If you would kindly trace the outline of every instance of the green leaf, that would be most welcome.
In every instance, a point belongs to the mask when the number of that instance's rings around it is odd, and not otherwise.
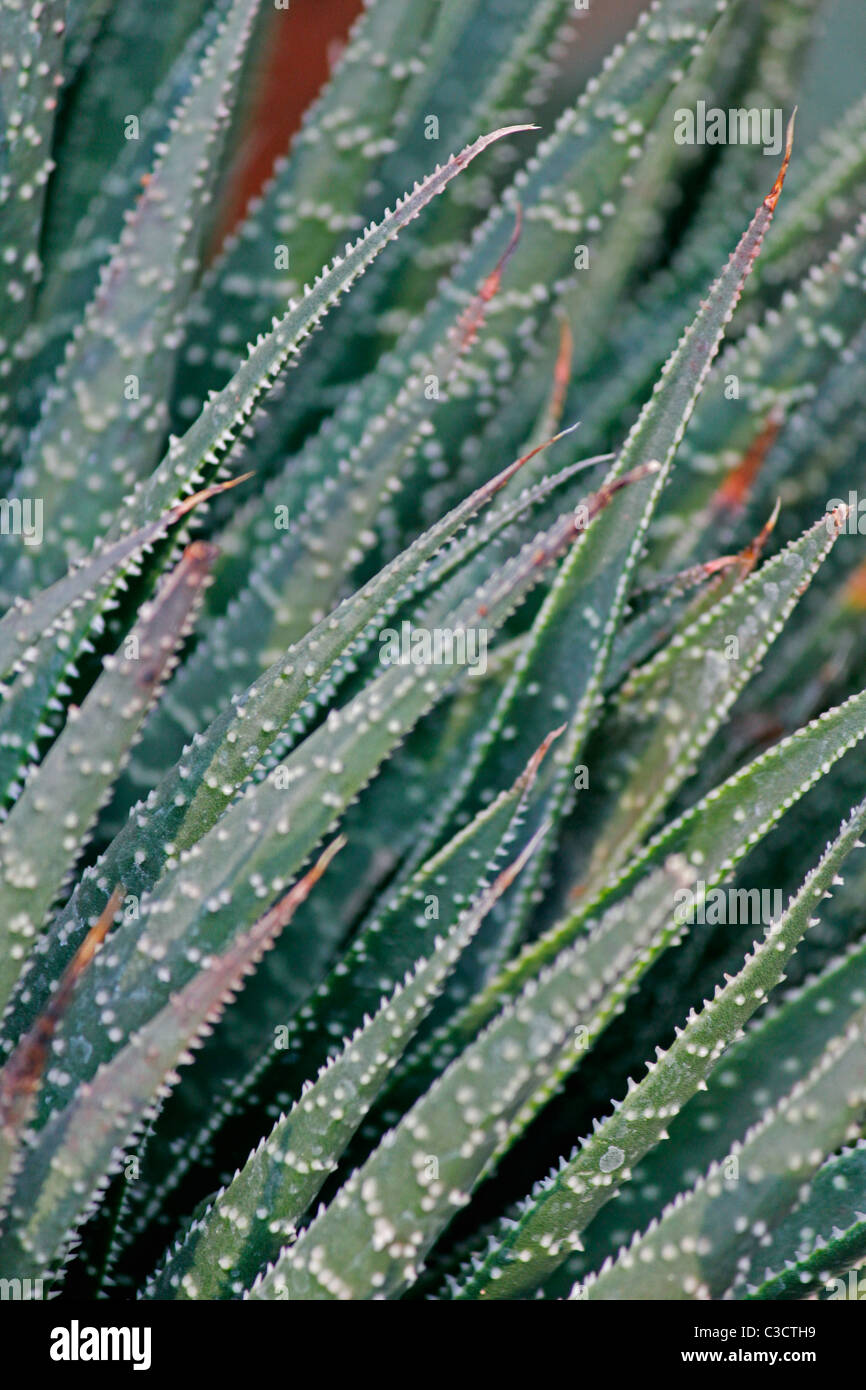
[[[17,551],[13,587],[19,592],[57,580],[71,561],[81,557],[112,521],[118,506],[137,481],[149,473],[160,454],[167,421],[166,396],[173,374],[180,318],[198,268],[204,208],[211,196],[219,165],[219,150],[230,118],[240,69],[260,0],[234,0],[226,19],[203,57],[197,79],[173,116],[165,145],[125,227],[45,401],[15,483],[17,494],[42,498],[45,512],[41,545]]]
[[[511,1145],[581,1058],[587,1047],[623,1009],[624,1001],[665,949],[681,941],[692,911],[698,910],[708,894],[845,752],[866,735],[866,691],[771,748],[659,833],[610,886],[594,908],[588,904],[531,943],[420,1053],[392,1096],[402,1113],[428,1082],[451,1064],[444,1076],[457,1075],[474,1048],[499,1049],[501,1056],[510,1055],[510,1031],[525,999],[547,1019],[546,1052],[520,1095],[520,1106],[513,1109],[479,1165],[478,1174]]]
[[[850,231],[866,201],[866,146],[866,100],[861,100],[849,109],[841,122],[831,124],[805,153],[803,160],[792,174],[792,187],[781,211],[772,243],[767,249],[763,270],[768,283],[777,288],[805,274],[813,263],[828,252],[846,226]],[[816,232],[824,250],[816,250]]]
[[[530,987],[436,1082],[259,1284],[260,1296],[302,1298],[393,1296],[413,1277],[417,1265],[506,1138],[525,1101],[550,1075],[551,1059],[570,1046],[580,1051],[587,1038],[574,1039],[576,1018],[567,962]],[[520,1223],[510,1222],[491,1254],[476,1263],[460,1297],[517,1297],[535,1287],[575,1246],[581,1226],[606,1199],[604,1191],[614,1179],[604,1177],[661,1138],[666,1123],[698,1086],[725,1047],[781,976],[783,967],[809,923],[809,914],[864,826],[866,803],[858,808],[781,923],[773,926],[738,975],[702,1014],[691,1019],[667,1054],[661,1054],[646,1078],[554,1181],[529,1202]],[[419,1137],[439,1162],[437,1178],[422,1176],[417,1163]],[[577,1213],[563,1229],[559,1215],[572,1201]],[[544,1207],[553,1193],[557,1198],[546,1221]],[[374,1238],[378,1227],[388,1231],[387,1242]],[[573,1187],[567,1185],[572,1171],[579,1175]]]
[[[784,967],[811,925],[816,904],[827,893],[841,864],[858,842],[866,821],[866,803],[859,804],[779,920],[769,925],[741,968],[698,1013],[693,1012],[666,1052],[660,1048],[640,1083],[630,1081],[628,1094],[560,1170],[528,1198],[516,1221],[501,1229],[489,1252],[478,1259],[456,1296],[499,1299],[524,1296],[544,1281],[579,1243],[581,1234],[596,1211],[607,1202],[645,1152],[667,1136],[667,1125],[702,1085],[734,1038],[784,976]],[[862,1085],[864,1055],[863,1010],[834,1041],[809,1079],[797,1087],[795,1098],[802,1095],[803,1109],[782,1106],[794,1138],[789,1172],[755,1183],[762,1197],[770,1186],[770,1200],[791,1201],[815,1151],[808,1146],[820,1143],[824,1154],[848,1137],[848,1126],[866,1103]],[[741,1236],[728,1221],[721,1228],[727,1232],[729,1254]],[[774,1122],[774,1116],[754,1131],[756,1150],[762,1151],[761,1137]],[[697,1291],[692,1284],[679,1284],[679,1295],[666,1282],[667,1298]],[[713,1270],[725,1268],[717,1245]],[[702,1257],[695,1248],[692,1271]],[[699,1202],[692,1209],[700,1225]],[[796,1147],[801,1136],[805,1153]],[[675,1210],[683,1212],[689,1199]]]
[[[141,807],[121,831],[94,872],[86,873],[65,911],[40,946],[41,968],[53,977],[66,959],[69,938],[84,929],[91,914],[102,909],[105,882],[124,881],[128,891],[138,897],[153,888],[172,850],[195,843],[215,823],[283,730],[292,726],[318,688],[348,659],[354,644],[402,598],[409,594],[442,545],[502,488],[524,461],[517,460],[470,496],[290,650],[236,703],[225,710],[186,750],[145,807]],[[163,521],[115,547],[61,584],[65,587],[49,605],[53,590],[40,597],[36,611],[29,608],[15,619],[24,629],[9,646],[21,646],[53,613],[65,614],[73,601],[87,595],[105,572],[112,572],[119,553],[124,559],[165,525]],[[177,506],[170,517],[189,510],[196,498]],[[516,511],[531,499],[524,499],[510,509]],[[0,622],[0,653],[4,627]]]
[[[816,1067],[736,1145],[721,1165],[714,1165],[694,1189],[680,1196],[651,1227],[583,1286],[582,1295],[590,1299],[653,1298],[667,1301],[720,1297],[742,1261],[746,1264],[760,1242],[761,1234],[787,1212],[826,1154],[855,1135],[861,1124],[866,1097],[862,1089],[864,1051],[862,1012],[843,1035],[833,1040]]]
[[[866,996],[866,950],[856,947],[843,961],[834,963],[798,992],[780,999],[781,989],[773,996],[767,1010],[753,1020],[744,1037],[732,1044],[719,1068],[710,1076],[706,1090],[697,1093],[670,1125],[670,1142],[647,1153],[614,1203],[605,1206],[587,1229],[579,1268],[584,1271],[596,1268],[628,1241],[634,1232],[648,1225],[677,1194],[690,1188],[713,1163],[719,1164],[744,1132],[756,1125],[769,1108],[779,1103],[795,1081],[805,1078],[832,1039],[853,1018]]]
[[[483,800],[493,765],[511,767],[527,757],[526,741],[536,736],[539,725],[568,714],[568,732],[539,782],[530,825],[540,818],[558,820],[570,802],[576,765],[598,702],[611,643],[625,603],[630,578],[665,480],[722,338],[770,224],[791,154],[792,125],[785,161],[771,194],[765,199],[668,362],[652,396],[644,406],[608,478],[609,483],[653,459],[660,462],[659,474],[630,489],[624,505],[603,515],[587,531],[559,573],[536,618],[524,656],[506,690],[487,737],[470,762],[451,802],[443,809],[437,829],[445,824],[461,801],[474,808]],[[545,859],[539,855],[525,878],[513,910],[517,923],[523,923],[539,882]]]
[[[736,698],[751,677],[834,544],[846,517],[840,512],[838,519],[828,515],[737,587],[693,618],[678,626],[660,653],[630,676],[604,721],[602,736],[611,752],[599,770],[610,790],[610,803],[595,842],[581,891],[591,898],[602,889],[607,878],[627,860],[698,762],[702,750],[724,722]],[[593,817],[600,819],[597,805]]]
[[[437,395],[431,395],[424,384],[432,379],[445,387],[481,327],[487,302],[498,286],[505,258],[489,275],[469,306],[455,318],[432,360],[419,369],[411,368],[393,403],[377,418],[357,410],[352,424],[343,431],[329,431],[293,461],[293,470],[300,480],[310,464],[306,453],[312,452],[317,471],[324,464],[325,479],[300,490],[298,516],[282,483],[265,491],[264,515],[272,514],[268,541],[246,573],[242,590],[204,636],[173,690],[171,703],[148,728],[141,759],[164,763],[165,752],[178,744],[179,732],[199,727],[214,716],[214,671],[226,672],[229,681],[222,692],[223,701],[252,682],[288,648],[305,643],[310,627],[321,627],[322,615],[336,607],[364,556],[376,543],[378,519],[387,503],[401,488],[409,459],[429,431],[431,414],[441,406]],[[442,543],[452,532],[435,524],[421,541],[409,546],[404,556],[413,561],[428,541]],[[489,494],[477,488],[473,510]],[[289,530],[285,528],[286,513],[291,513]]]
[[[75,228],[100,187],[110,179],[117,157],[127,144],[127,115],[143,115],[153,94],[192,33],[206,20],[207,12],[214,8],[207,0],[190,0],[162,11],[159,24],[154,24],[152,12],[135,0],[112,0],[89,54],[89,61],[82,64],[75,81],[67,80],[54,154],[56,162],[48,192],[44,233],[44,256],[49,276],[57,256],[68,246]],[[217,0],[216,8],[223,17],[232,0]],[[72,3],[70,38],[75,38],[76,20]]]
[[[189,976],[195,952],[219,949],[229,934],[255,917],[262,895],[279,892],[339,815],[405,735],[454,683],[461,667],[435,660],[432,648],[427,662],[392,666],[318,727],[267,779],[247,787],[203,836],[176,831],[170,846],[160,836],[151,848],[165,868],[149,899],[141,904],[146,926],[119,927],[111,954],[91,972],[64,1025],[77,1035],[80,1028],[92,1044],[85,1067],[92,1068],[110,1045],[87,990],[117,987],[124,997],[124,1024],[130,1030],[141,1009],[149,1017],[162,999]],[[575,519],[570,512],[493,576],[476,595],[453,613],[447,629],[452,633],[477,632],[480,617],[486,633],[494,633],[536,583],[541,572],[571,547],[575,534]],[[611,502],[611,488],[589,499],[590,514]],[[147,846],[146,810],[137,819],[139,851]],[[148,991],[136,991],[134,978],[147,976]],[[28,989],[27,999],[19,1001],[28,1013],[35,1002]],[[61,1092],[72,1079],[71,1071],[58,1081]],[[161,963],[154,982],[153,952]],[[629,475],[617,481],[620,488],[629,482]]]
[[[163,511],[160,497],[172,498],[188,486],[207,456],[215,465],[220,450],[227,449],[254,409],[255,403],[286,359],[298,351],[298,341],[307,335],[343,292],[405,224],[419,214],[425,204],[478,154],[504,135],[511,133],[511,127],[480,138],[475,144],[452,158],[403,199],[378,227],[372,225],[360,240],[319,277],[299,305],[291,308],[274,330],[251,350],[250,356],[226,388],[209,402],[199,419],[183,439],[174,442],[167,457],[140,495],[133,496],[121,521],[112,528],[113,535],[145,526]],[[14,767],[20,764],[21,754],[42,711],[39,702],[28,696],[23,717],[13,732],[6,735]],[[42,680],[46,700],[53,694],[62,668],[74,658],[84,633],[63,657],[54,654],[54,670]]]
[[[747,337],[724,352],[708,382],[683,452],[683,467],[664,501],[665,565],[687,565],[694,557],[696,542],[718,525],[718,513],[712,502],[734,458],[745,454],[773,411],[787,414],[797,403],[812,398],[817,386],[848,351],[862,329],[866,298],[866,220],[863,216],[853,234],[846,233],[824,263],[811,269],[779,312],[770,313]]]
[[[157,148],[168,139],[172,116],[188,95],[202,60],[226,11],[224,3],[207,14],[203,23],[196,29],[140,118],[138,140],[125,140],[109,178],[101,184],[68,239],[46,267],[27,334],[21,348],[16,384],[17,408],[26,426],[37,419],[46,387],[62,355],[63,345],[73,332],[98,283],[100,268],[107,263],[123,231],[127,212],[135,202],[157,157]],[[67,60],[74,40],[71,13],[67,35]],[[104,5],[106,0],[92,0],[94,9]]]
[[[36,1094],[41,1084],[50,1044],[78,981],[110,927],[120,904],[121,892],[116,888],[102,913],[70,962],[50,1000],[34,1025],[19,1041],[15,1050],[0,1072],[0,1228],[6,1214],[7,1204],[16,1177],[23,1165],[29,1133],[28,1129],[35,1107]]]
[[[193,1225],[145,1289],[145,1298],[221,1298],[239,1294],[268,1260],[275,1258],[331,1171],[455,965],[473,939],[490,908],[516,877],[537,845],[537,836],[508,868],[500,873],[474,906],[461,913],[444,936],[437,935],[428,954],[419,961],[374,1013],[345,1042],[342,1048],[303,1089],[297,1102]]]
[[[327,1060],[336,1037],[348,1036],[379,1003],[384,993],[400,984],[407,971],[420,965],[438,938],[447,934],[488,885],[489,876],[519,830],[528,791],[555,735],[550,735],[540,747],[516,783],[502,794],[397,891],[386,890],[383,901],[361,924],[351,944],[300,1009],[287,1031],[284,1045],[275,1051],[272,1040],[232,1095],[227,1115],[229,1135],[221,1137],[224,1152],[230,1143],[238,1150],[247,1135],[254,1135],[263,1113],[276,1114],[288,1107],[313,1069]],[[481,936],[469,951],[462,951],[457,969],[463,969],[463,989],[484,964],[477,959],[479,948],[491,949]],[[213,1142],[217,1128],[210,1105],[204,1131],[187,1142],[187,1149],[202,1151]],[[285,999],[285,1017],[292,1015],[292,994]]]
[[[203,589],[214,548],[198,541],[189,547],[183,559],[162,586],[153,603],[143,608],[138,621],[79,708],[72,707],[65,729],[26,784],[0,830],[0,1004],[5,1007],[20,971],[30,941],[37,933],[86,840],[88,832],[170,665],[173,653],[188,628],[192,607]]]
[[[222,385],[236,369],[238,354],[307,285],[346,239],[364,230],[358,203],[381,165],[402,123],[403,108],[417,75],[417,60],[430,59],[431,30],[439,10],[455,8],[428,0],[380,0],[366,8],[353,30],[332,76],[309,111],[292,144],[290,157],[279,162],[263,195],[208,269],[192,306],[177,389],[179,415],[196,416],[209,390]],[[396,50],[413,54],[411,62],[389,61]],[[417,163],[408,177],[416,177]]]
[[[77,675],[76,662],[82,654],[93,651],[93,642],[103,633],[105,614],[117,605],[117,594],[126,587],[126,576],[138,573],[139,557],[178,519],[231,484],[214,485],[188,498],[155,521],[99,552],[31,601],[21,601],[0,620],[0,667],[4,677],[0,707],[0,786],[4,794],[21,790],[15,780],[38,755],[38,741],[54,732],[56,715],[71,692],[67,681]]]
[[[152,522],[111,545],[100,548],[53,585],[29,598],[19,597],[13,606],[0,620],[0,677],[6,678],[35,663],[34,654],[29,650],[47,636],[55,643],[59,623],[77,610],[84,609],[96,593],[107,584],[128,561],[138,559],[141,553],[162,537],[170,527],[201,503],[245,480],[246,475],[226,483],[216,484],[188,497]]]
[[[29,316],[34,288],[41,274],[40,241],[45,188],[52,169],[51,144],[61,81],[65,7],[64,0],[51,0],[36,8],[19,0],[3,0],[0,11],[3,33],[4,62],[0,65],[0,237],[5,251],[0,263],[0,363],[5,377],[13,364],[15,344]],[[8,423],[3,419],[9,406],[8,396],[0,396],[0,416],[4,433]]]
[[[473,236],[472,242],[438,293],[425,295],[423,312],[401,333],[397,345],[351,391],[332,423],[337,433],[359,408],[374,418],[389,405],[405,378],[406,363],[428,358],[446,335],[456,306],[465,304],[508,246],[518,206],[526,209],[522,238],[509,266],[508,288],[490,308],[489,332],[474,361],[466,399],[451,401],[446,428],[441,426],[437,446],[450,461],[458,495],[472,486],[477,474],[464,484],[454,470],[466,442],[475,438],[480,415],[513,396],[516,371],[563,288],[579,275],[574,266],[575,238],[588,235],[593,246],[601,243],[643,144],[633,130],[637,122],[643,131],[661,111],[679,67],[691,59],[718,18],[713,0],[662,0],[653,15],[642,14],[628,40],[612,53],[601,75],[560,118]],[[284,466],[286,439],[309,398],[296,394],[280,413],[267,456],[276,458],[285,490],[291,498],[294,468]],[[227,548],[243,555],[249,539],[239,519],[226,541]],[[304,364],[307,392],[315,383],[315,361]],[[494,447],[494,458],[521,451],[525,430],[504,455]],[[653,42],[641,42],[650,30]]]
[[[607,907],[620,901],[650,873],[666,869],[685,891],[697,891],[698,898],[726,876],[743,857],[828,770],[865,735],[866,690],[788,736],[733,775],[655,835],[644,848],[608,886],[596,903],[586,903],[526,947],[464,1014],[459,1032],[469,1037],[491,1017],[501,1001],[534,976],[591,923],[596,923]],[[660,932],[651,953],[679,937],[678,923],[672,922],[665,878],[659,877],[658,918],[649,916],[649,889],[644,886],[644,900],[632,918],[626,911],[626,931],[635,930],[634,959],[649,964],[647,950],[657,928]]]
[[[866,1142],[860,1140],[855,1147],[830,1158],[816,1175],[806,1196],[772,1234],[761,1241],[750,1268],[739,1275],[733,1294],[744,1299],[802,1299],[827,1287],[830,1282],[861,1262],[866,1252],[866,1216],[860,1207],[866,1184]]]
[[[10,1205],[6,1232],[0,1238],[0,1266],[22,1277],[28,1272],[52,1275],[64,1258],[77,1227],[99,1201],[106,1177],[122,1164],[123,1148],[147,1120],[157,1099],[166,1093],[176,1079],[175,1068],[190,1060],[190,1048],[195,1046],[307,896],[342,842],[336,840],[307,874],[246,933],[239,935],[223,954],[203,960],[195,976],[142,1029],[129,1038],[110,1063],[98,1070],[89,1086],[81,1088],[68,1106],[54,1112],[47,1126],[27,1139],[27,1160],[20,1170]],[[15,1053],[2,1072],[3,1077],[16,1070]],[[114,1013],[109,1009],[106,1025],[113,1023]]]
[[[111,4],[111,0],[67,0],[67,17],[64,62],[67,82],[71,80],[92,49],[93,42]]]
[[[514,654],[507,649],[490,659],[485,677],[468,683],[425,718],[383,767],[344,817],[343,826],[348,843],[298,917],[302,927],[286,952],[279,950],[270,957],[268,971],[251,982],[225,1022],[234,1027],[217,1031],[199,1058],[198,1071],[203,1083],[194,1093],[182,1089],[169,1099],[142,1157],[139,1180],[125,1190],[127,1211],[119,1242],[126,1244],[156,1220],[170,1235],[173,1211],[188,1211],[228,1178],[238,1157],[260,1138],[261,1119],[247,1129],[236,1094],[261,1050],[263,1028],[284,1027],[330,967],[342,942],[362,911],[384,885],[414,839],[414,818],[451,783],[466,746],[485,724]]]
[[[197,419],[181,438],[174,440],[160,465],[141,491],[128,504],[114,531],[145,522],[175,499],[179,492],[199,481],[200,470],[220,464],[251,417],[260,398],[269,390],[282,368],[300,352],[304,342],[342,296],[405,225],[421,214],[425,206],[483,151],[502,138],[533,127],[515,126],[499,129],[481,137],[417,184],[376,224],[371,224],[356,242],[347,244],[344,254],[334,258],[315,280],[266,335],[260,336],[228,384],[210,398]]]

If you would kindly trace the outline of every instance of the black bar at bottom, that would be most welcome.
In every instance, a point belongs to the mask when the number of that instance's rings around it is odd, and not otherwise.
[[[255,1367],[256,1377],[297,1374],[299,1356],[315,1355],[319,1375],[339,1375],[341,1349],[353,1377],[375,1364],[390,1377],[401,1375],[400,1339],[389,1346],[381,1337],[386,1325],[397,1333],[412,1331],[414,1367],[422,1347],[425,1375],[433,1374],[437,1351],[445,1371],[453,1376],[457,1356],[468,1379],[474,1372],[469,1363],[488,1374],[520,1344],[522,1367],[537,1358],[540,1369],[552,1370],[553,1338],[560,1339],[559,1352],[576,1376],[606,1362],[608,1374],[664,1375],[675,1366],[694,1376],[708,1369],[761,1368],[770,1375],[800,1366],[823,1372],[860,1363],[865,1319],[835,1302],[593,1303],[562,1301],[511,1315],[502,1323],[490,1306],[474,1315],[470,1305],[402,1303],[394,1326],[380,1308],[326,1304],[303,1307],[289,1303],[198,1303],[80,1302],[75,1301],[0,1301],[0,1366],[13,1346],[26,1353],[28,1371],[49,1384],[103,1379],[190,1369],[220,1385],[232,1383],[232,1366]],[[320,1340],[321,1333],[349,1328],[353,1338]],[[443,1341],[442,1331],[459,1333],[461,1342]]]

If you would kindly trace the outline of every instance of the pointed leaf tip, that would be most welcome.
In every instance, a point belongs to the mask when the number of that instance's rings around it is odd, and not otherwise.
[[[792,153],[795,122],[798,107],[795,107],[788,123],[786,138],[786,148],[782,164],[771,192],[764,200],[764,205],[770,213],[774,211],[783,187],[787,173]]]
[[[111,926],[122,901],[124,888],[118,884],[101,914],[82,942],[63,975],[56,991],[29,1031],[21,1040],[0,1073],[0,1130],[17,1129],[26,1117],[28,1102],[39,1086],[49,1046],[77,983],[101,945]]]

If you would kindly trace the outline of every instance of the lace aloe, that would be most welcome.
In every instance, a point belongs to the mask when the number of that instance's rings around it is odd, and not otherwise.
[[[813,59],[845,36],[814,0],[652,0],[580,86],[570,39],[598,20],[547,0],[369,0],[297,134],[235,226],[225,226],[255,133],[258,61],[287,15],[256,0],[191,1],[150,29],[133,0],[67,5],[0,0],[0,469],[0,1279],[92,1301],[791,1299],[849,1297],[866,1254],[862,744],[866,734],[861,476],[866,179],[864,97],[851,83],[844,118],[824,121]],[[698,105],[730,120],[729,141],[683,143],[675,134]],[[537,1181],[515,1208],[512,1157]]]

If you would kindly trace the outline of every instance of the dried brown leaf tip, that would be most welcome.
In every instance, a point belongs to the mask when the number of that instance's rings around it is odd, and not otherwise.
[[[208,581],[218,550],[212,543],[195,540],[186,547],[180,560],[164,581],[152,603],[143,609],[136,657],[126,660],[126,669],[134,678],[137,688],[146,693],[153,692],[170,663],[179,643],[188,632],[194,610]]]
[[[171,522],[179,520],[194,508],[216,496],[234,488],[253,477],[253,471],[248,471],[236,478],[212,484],[195,492],[174,506],[167,516],[167,520]]]
[[[15,1129],[28,1109],[29,1101],[39,1087],[50,1045],[78,982],[88,967],[112,925],[122,902],[124,889],[118,884],[96,922],[87,934],[66,969],[54,994],[29,1031],[21,1040],[0,1073],[0,1128]]]
[[[563,724],[550,732],[533,755],[522,777],[523,789],[527,790],[531,786],[544,759],[553,743],[565,733],[567,725]]]
[[[546,417],[551,429],[555,428],[562,416],[570,383],[574,352],[574,336],[568,316],[563,314],[560,320],[560,334],[556,360],[554,365],[553,384]]]
[[[758,562],[776,525],[781,508],[781,500],[777,499],[769,517],[759,532],[735,558],[740,568],[741,577],[746,577],[752,570]]]
[[[764,206],[770,213],[774,211],[781,193],[787,173],[792,153],[795,122],[797,111],[795,106],[789,121],[786,136],[786,147],[783,162],[771,191],[764,200]]]
[[[859,613],[866,612],[866,561],[863,561],[852,573],[844,585],[842,599],[844,604],[853,611]]]
[[[455,329],[459,353],[463,353],[473,344],[483,324],[487,307],[499,291],[504,270],[515,251],[520,239],[522,228],[522,208],[518,203],[516,211],[515,225],[510,239],[496,265],[484,281],[473,301],[461,316]]]
[[[744,508],[765,461],[781,431],[784,420],[784,413],[780,407],[774,407],[769,413],[765,422],[738,464],[733,467],[718,489],[713,504],[714,511],[738,513]]]

